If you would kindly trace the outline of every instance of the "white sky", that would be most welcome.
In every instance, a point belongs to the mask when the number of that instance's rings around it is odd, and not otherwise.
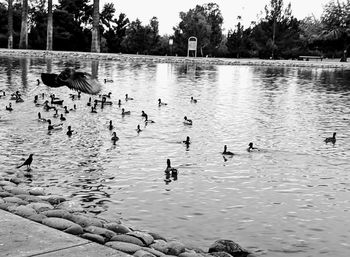
[[[237,17],[239,14],[242,18],[242,22],[245,27],[248,27],[251,21],[257,21],[257,15],[264,10],[264,6],[268,4],[271,0],[137,0],[100,0],[100,7],[102,8],[105,3],[114,3],[117,15],[122,12],[126,14],[130,21],[134,21],[137,17],[144,25],[149,24],[149,20],[154,16],[158,17],[160,34],[172,34],[173,32],[172,28],[180,22],[179,15],[181,11],[187,12],[189,9],[193,8],[198,4],[203,5],[201,4],[213,2],[218,4],[222,13],[224,20],[223,26],[226,34],[229,28],[233,29],[237,22]],[[296,18],[300,19],[313,14],[317,19],[321,16],[324,5],[333,0],[284,0],[285,7],[291,1],[292,13]],[[54,0],[54,4],[58,0]]]

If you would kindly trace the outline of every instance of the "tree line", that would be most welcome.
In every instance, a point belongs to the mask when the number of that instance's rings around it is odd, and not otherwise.
[[[238,58],[293,59],[303,55],[317,55],[333,58],[346,57],[350,39],[350,0],[342,1],[330,1],[324,7],[322,15],[319,19],[312,16],[299,20],[293,16],[291,4],[284,5],[283,0],[269,0],[259,18],[247,27],[242,26],[242,17],[238,15],[236,24],[225,34],[222,27],[223,23],[223,17],[218,4],[212,3],[197,5],[186,12],[179,12],[180,22],[174,26],[172,35],[159,35],[159,22],[157,17],[152,17],[148,24],[144,24],[138,19],[130,21],[124,13],[117,14],[116,8],[112,2],[104,5],[100,13],[99,0],[74,0],[59,0],[57,5],[52,6],[52,0],[7,0],[0,2],[0,48],[9,48],[58,50],[163,55],[175,54],[181,56],[187,55],[187,39],[192,36],[197,37],[197,50],[199,56],[231,57]],[[170,39],[173,44],[169,45]]]

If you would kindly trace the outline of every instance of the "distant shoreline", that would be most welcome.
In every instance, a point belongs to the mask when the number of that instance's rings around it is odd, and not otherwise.
[[[291,67],[329,68],[344,69],[350,69],[350,62],[340,62],[339,59],[325,59],[322,61],[311,61],[289,60],[274,60],[252,59],[215,58],[196,57],[164,56],[145,55],[127,54],[105,53],[78,52],[60,51],[33,50],[13,49],[8,49],[0,48],[0,56],[13,57],[26,57],[49,58],[85,59],[90,60],[128,61],[135,62],[158,63],[168,63],[191,64],[223,65],[235,65],[258,66],[268,66]]]

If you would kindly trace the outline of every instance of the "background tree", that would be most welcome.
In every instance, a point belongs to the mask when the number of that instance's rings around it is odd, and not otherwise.
[[[20,37],[19,48],[23,49],[27,49],[28,47],[28,29],[27,24],[28,26],[28,0],[22,0],[22,11],[21,28]]]
[[[95,52],[99,53],[100,52],[100,48],[99,27],[100,18],[99,11],[99,0],[94,0],[93,9],[93,22],[92,31],[91,48],[91,52]]]
[[[201,56],[205,56],[204,52],[209,55],[213,55],[217,50],[219,46],[222,39],[222,28],[223,18],[220,10],[218,5],[213,3],[209,3],[202,6],[198,5],[193,9],[191,9],[187,12],[180,12],[180,17],[181,21],[174,29],[174,41],[175,51],[184,56],[187,52],[187,41],[189,37],[193,36],[197,37],[197,43]]]
[[[8,48],[11,49],[13,48],[13,2],[12,0],[8,0]]]
[[[48,13],[47,18],[48,16],[47,23],[47,35],[46,46],[46,50],[52,50],[52,48],[53,40],[52,42],[53,36],[53,21],[52,4],[52,0],[48,0]]]

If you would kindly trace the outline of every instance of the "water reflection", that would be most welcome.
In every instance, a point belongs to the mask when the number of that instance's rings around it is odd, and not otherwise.
[[[5,75],[0,78],[0,89],[4,89],[8,95],[19,89],[23,94],[25,102],[18,104],[13,102],[13,113],[4,112],[9,100],[1,98],[0,121],[0,155],[4,159],[0,164],[0,174],[11,172],[20,159],[32,152],[36,155],[28,182],[76,200],[89,212],[107,217],[120,213],[133,226],[151,230],[157,229],[165,235],[175,235],[185,241],[200,247],[206,247],[219,238],[234,239],[251,249],[257,249],[271,256],[317,256],[325,241],[337,251],[337,256],[346,256],[348,248],[343,245],[348,239],[348,218],[350,182],[349,170],[350,144],[349,117],[350,111],[348,89],[350,71],[297,68],[155,64],[127,62],[29,59],[25,60],[0,58],[0,71]],[[90,114],[91,106],[87,106],[89,96],[82,94],[81,99],[72,99],[68,88],[49,88],[35,83],[42,71],[57,73],[68,66],[96,74],[102,82],[106,77],[112,81],[103,85],[103,95],[112,92],[111,105]],[[33,104],[33,96],[45,94],[43,100],[51,93],[58,95],[69,108],[76,104],[77,110],[67,113],[62,130],[47,135],[47,125],[37,121],[37,113],[43,109]],[[179,166],[179,175],[164,174],[164,162],[169,158]],[[143,109],[156,123],[141,127],[143,132],[136,134],[135,127],[145,122],[141,115]],[[246,149],[250,141],[267,151],[248,153]],[[222,147],[226,143],[235,154],[232,158],[222,157]],[[339,136],[334,147],[323,140],[335,131]],[[119,141],[112,141],[108,123],[112,119]],[[193,119],[193,126],[183,124],[183,116]],[[132,112],[128,118],[121,116],[121,107]],[[76,132],[70,138],[65,134],[69,125]],[[169,104],[159,108],[156,100],[160,98]],[[135,97],[135,101],[125,101],[125,94]],[[53,112],[44,112],[42,116],[53,118]],[[191,138],[191,145],[182,143],[187,136]],[[199,100],[196,104],[191,103],[191,96]],[[123,106],[116,105],[120,98]],[[231,238],[238,233],[240,238]],[[59,106],[59,113],[65,111]]]

